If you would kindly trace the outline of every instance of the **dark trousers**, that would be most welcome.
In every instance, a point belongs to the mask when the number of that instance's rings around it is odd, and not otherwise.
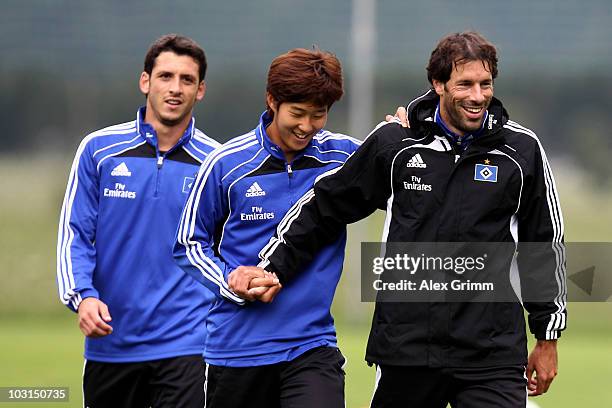
[[[490,367],[484,368],[437,368],[393,366],[378,366],[377,371],[377,382],[371,406],[375,408],[444,408],[449,404],[454,408],[485,408],[492,407],[515,408],[525,408],[527,396],[527,381],[524,374],[525,366]]]
[[[83,382],[84,406],[91,408],[149,408],[169,407],[178,408],[200,408],[204,407],[205,364],[201,355],[195,355],[132,363],[113,363],[97,362],[88,360],[85,364]]]
[[[207,384],[206,390],[207,408],[257,408],[344,408],[344,372],[342,368],[345,359],[337,348],[319,347],[308,351],[292,361],[262,366],[244,367],[227,367],[208,365]]]

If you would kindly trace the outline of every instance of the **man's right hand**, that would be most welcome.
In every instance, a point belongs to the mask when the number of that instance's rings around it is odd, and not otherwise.
[[[266,292],[266,289],[277,286],[280,286],[278,278],[261,268],[254,266],[239,266],[230,273],[228,277],[228,284],[230,289],[237,295],[246,300],[253,301],[257,300],[266,301],[261,299],[262,295]],[[256,284],[252,286],[252,281],[255,280]],[[260,290],[253,290],[259,286]]]
[[[78,309],[79,323],[79,327],[80,329],[86,337],[96,338],[106,336],[112,333],[113,329],[108,323],[112,320],[107,305],[98,299],[96,298],[90,297],[83,300],[80,304]]]

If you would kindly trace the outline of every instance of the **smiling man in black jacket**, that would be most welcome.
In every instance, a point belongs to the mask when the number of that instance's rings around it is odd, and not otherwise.
[[[383,242],[498,242],[516,244],[526,242],[548,243],[552,261],[542,264],[540,274],[546,278],[547,292],[544,300],[525,299],[521,302],[480,302],[377,303],[365,359],[377,365],[377,381],[372,407],[445,407],[448,402],[454,407],[481,407],[486,406],[525,407],[527,394],[538,395],[546,392],[557,372],[556,342],[566,325],[564,256],[560,246],[563,241],[563,222],[554,180],[546,155],[536,135],[530,130],[510,120],[500,101],[493,97],[493,82],[497,75],[497,53],[495,47],[477,32],[463,32],[444,37],[433,51],[427,69],[432,88],[407,106],[411,129],[402,128],[398,123],[381,123],[340,170],[319,180],[279,225],[276,236],[260,253],[262,267],[277,274],[282,283],[292,279],[323,245],[335,238],[344,225],[360,220],[379,208],[387,208]],[[527,357],[523,307],[527,310],[530,330],[538,340],[534,348]],[[521,279],[526,278],[526,270],[520,270]]]

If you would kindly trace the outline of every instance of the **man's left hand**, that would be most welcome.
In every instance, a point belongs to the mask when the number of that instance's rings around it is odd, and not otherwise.
[[[557,340],[538,340],[536,345],[529,356],[526,374],[528,381],[528,392],[529,396],[537,396],[546,393],[557,374],[558,370]]]
[[[385,120],[388,122],[395,122],[399,121],[400,122],[402,127],[410,128],[410,124],[408,119],[408,115],[405,107],[401,106],[399,106],[396,111],[395,116],[389,115],[385,115]]]

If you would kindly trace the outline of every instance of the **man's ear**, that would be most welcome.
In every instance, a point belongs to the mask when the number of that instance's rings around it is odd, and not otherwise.
[[[144,95],[148,95],[150,86],[150,77],[148,73],[143,71],[141,74],[139,81],[139,87],[141,91]]]
[[[196,96],[196,100],[199,101],[203,99],[206,92],[206,84],[204,80],[202,80],[199,85],[198,88],[198,90]]]
[[[437,80],[433,80],[433,83],[434,89],[439,96],[443,96],[444,92],[444,85],[446,85],[442,82]]]
[[[272,95],[268,92],[266,94],[266,100],[268,109],[276,113],[278,109],[278,104],[277,102]]]

